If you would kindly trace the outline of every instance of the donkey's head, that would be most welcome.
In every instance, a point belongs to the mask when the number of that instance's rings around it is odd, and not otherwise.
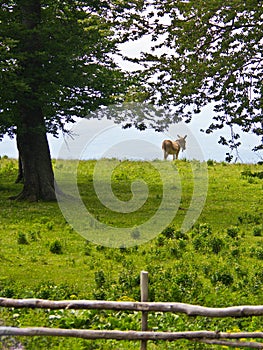
[[[177,135],[178,137],[179,138],[175,141],[179,143],[180,147],[182,150],[183,152],[186,148],[186,139],[187,135],[186,135],[183,137],[179,135]]]

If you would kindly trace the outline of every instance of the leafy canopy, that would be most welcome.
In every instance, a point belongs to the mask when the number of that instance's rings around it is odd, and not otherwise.
[[[56,135],[59,129],[64,130],[67,122],[73,121],[73,117],[85,117],[90,110],[95,110],[101,105],[108,105],[122,100],[127,88],[131,82],[130,77],[120,70],[114,62],[113,56],[118,53],[117,45],[130,37],[130,29],[134,38],[140,36],[143,29],[137,18],[143,4],[141,1],[69,1],[54,1],[36,2],[41,10],[39,18],[27,18],[31,22],[36,24],[33,28],[29,28],[22,10],[34,6],[31,0],[1,2],[0,9],[0,52],[1,56],[0,67],[0,138],[6,133],[12,136],[16,131],[16,127],[20,116],[22,104],[37,102],[44,114],[47,130]],[[28,47],[28,43],[32,43],[32,47]]]
[[[233,127],[238,124],[244,132],[252,132],[262,138],[263,133],[262,100],[263,87],[262,83],[263,53],[263,7],[261,2],[256,0],[233,0],[229,1],[217,0],[206,1],[202,0],[175,1],[165,0],[152,0],[147,15],[149,30],[153,43],[153,52],[143,54],[143,61],[146,69],[144,73],[144,80],[152,101],[160,105],[171,105],[176,114],[190,121],[193,114],[200,112],[202,107],[208,104],[212,104],[214,112],[214,121],[207,130],[208,134],[215,129],[220,129],[225,125],[229,125],[232,129],[232,139],[228,141],[222,137],[220,142],[228,144],[233,148],[238,146],[239,135],[235,133]],[[255,149],[263,149],[262,142]]]

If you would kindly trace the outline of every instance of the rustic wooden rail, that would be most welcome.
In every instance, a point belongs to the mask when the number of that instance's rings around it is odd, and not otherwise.
[[[142,331],[94,330],[64,329],[59,329],[39,327],[23,328],[0,326],[0,336],[51,336],[72,337],[86,339],[105,339],[128,340],[136,340],[141,341],[141,350],[147,349],[147,340],[158,340],[175,341],[180,339],[184,339],[201,342],[209,344],[214,344],[231,347],[263,349],[263,342],[259,342],[259,339],[263,339],[263,331],[253,332],[239,332],[232,333],[228,332],[208,331],[160,332],[147,331],[147,316],[149,312],[165,312],[182,313],[191,316],[220,317],[238,317],[263,316],[263,305],[259,306],[253,306],[247,305],[222,308],[212,308],[182,303],[154,302],[147,302],[148,290],[148,276],[144,271],[141,275],[141,302],[125,302],[86,300],[67,300],[55,301],[39,299],[20,299],[0,298],[0,307],[15,308],[50,309],[54,310],[63,309],[88,309],[107,310],[138,311],[142,313]],[[258,341],[251,341],[256,338]]]

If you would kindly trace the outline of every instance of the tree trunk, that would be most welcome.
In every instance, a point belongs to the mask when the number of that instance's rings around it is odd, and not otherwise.
[[[29,110],[23,113],[24,115],[24,121],[17,131],[17,144],[23,172],[24,186],[22,191],[18,196],[11,198],[13,199],[35,201],[40,200],[48,200],[46,201],[56,200],[54,184],[54,177],[49,147],[47,139],[43,115],[41,109],[36,109],[32,110]]]
[[[22,183],[23,181],[23,170],[21,158],[19,155],[18,162],[18,166],[19,164],[17,179],[16,177],[15,183]]]
[[[21,38],[19,43],[21,50],[25,55],[22,55],[19,63],[21,68],[20,73],[20,77],[26,86],[26,88],[22,88],[17,97],[17,105],[19,112],[19,119],[17,123],[17,144],[21,166],[24,186],[22,192],[17,196],[11,199],[35,201],[40,200],[55,200],[54,177],[51,160],[49,147],[46,134],[45,121],[41,101],[42,90],[41,89],[41,82],[43,66],[41,60],[40,52],[44,51],[38,31],[41,21],[41,4],[40,0],[21,0],[18,4],[20,12],[22,29],[21,34]]]

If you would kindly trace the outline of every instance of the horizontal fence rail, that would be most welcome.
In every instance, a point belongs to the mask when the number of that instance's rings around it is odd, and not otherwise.
[[[151,340],[155,341],[160,340],[173,341],[183,339],[198,341],[209,344],[225,345],[235,347],[247,347],[259,349],[263,349],[263,344],[261,343],[244,341],[227,341],[227,339],[259,338],[263,339],[263,332],[242,332],[234,333],[211,331],[196,331],[174,332],[163,332],[141,331],[119,331],[109,330],[105,331],[93,330],[57,329],[41,327],[20,328],[12,327],[0,327],[0,336],[48,336],[69,337],[80,338],[89,340],[102,339],[129,340]]]
[[[148,273],[142,270],[141,275],[141,302],[124,302],[92,300],[64,300],[56,301],[40,299],[22,299],[0,298],[0,307],[12,308],[19,309],[23,308],[56,310],[63,309],[87,310],[92,309],[100,310],[135,311],[142,313],[141,323],[142,323],[141,331],[97,330],[65,329],[57,328],[35,327],[23,328],[0,326],[0,337],[5,336],[45,336],[72,337],[92,340],[93,339],[137,340],[141,342],[141,350],[147,349],[147,341],[152,340],[174,341],[182,339],[210,344],[241,348],[243,347],[259,349],[263,349],[263,342],[258,341],[263,339],[263,331],[251,332],[229,332],[209,331],[205,330],[199,331],[168,332],[147,330],[147,317],[149,312],[164,312],[181,313],[190,316],[217,317],[217,318],[228,317],[240,317],[263,316],[263,305],[257,306],[246,305],[221,308],[214,308],[175,302],[148,302]]]
[[[132,302],[91,300],[67,300],[55,301],[40,299],[22,299],[0,298],[0,307],[27,308],[39,308],[56,310],[61,309],[73,309],[77,310],[82,309],[113,310],[158,312],[165,312],[182,313],[191,316],[222,317],[238,317],[259,316],[263,316],[263,306],[256,306],[246,305],[221,308],[214,308],[175,302]]]

